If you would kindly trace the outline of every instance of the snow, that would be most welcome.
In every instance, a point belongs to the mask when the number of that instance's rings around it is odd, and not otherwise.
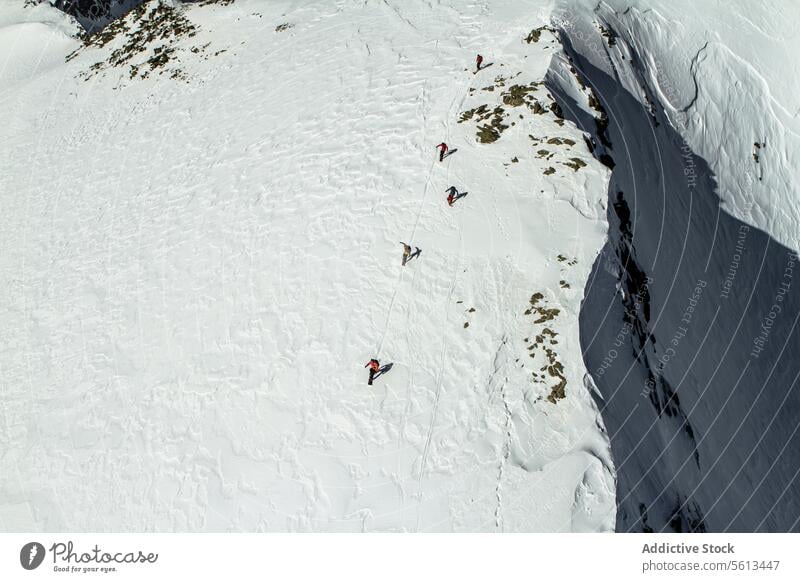
[[[719,182],[719,194],[725,211],[737,218],[766,231],[780,244],[800,250],[800,220],[793,178],[800,169],[800,118],[800,63],[786,56],[800,52],[800,40],[794,26],[800,17],[800,5],[788,1],[766,4],[735,2],[709,6],[686,0],[668,1],[611,0],[601,3],[598,17],[612,25],[639,55],[645,79],[649,82],[672,123],[693,150],[707,161]],[[757,165],[752,158],[753,143],[767,141]],[[589,58],[598,67],[603,61],[589,54]]]
[[[23,81],[40,74],[47,69],[57,67],[63,64],[63,55],[76,47],[77,43],[73,36],[77,28],[62,14],[43,6],[39,6],[26,10],[21,10],[17,3],[10,0],[1,0],[0,5],[0,81],[4,87]]]
[[[0,51],[6,58],[6,63],[2,70],[2,75],[0,79],[3,83],[11,83],[25,80],[43,68],[61,65],[62,60],[57,53],[45,53],[53,59],[46,61],[42,58],[41,44],[56,45],[63,50],[74,46],[74,40],[51,28],[41,23],[22,23],[3,28],[0,38]]]
[[[482,105],[500,106],[508,86],[541,81],[561,47],[547,31],[536,44],[521,40],[545,21],[552,6],[407,2],[264,2],[238,0],[231,5],[177,6],[197,31],[169,40],[173,58],[162,69],[149,67],[158,42],[116,68],[107,63],[125,39],[83,48],[63,35],[69,20],[48,7],[17,9],[1,22],[0,46],[11,46],[0,95],[9,123],[3,124],[0,185],[0,247],[2,410],[0,417],[0,529],[20,531],[605,531],[615,528],[614,473],[607,436],[585,380],[577,322],[585,283],[606,235],[607,168],[593,160],[575,126],[522,107],[507,107],[509,126],[495,143],[478,143],[474,119],[458,123],[461,113]],[[566,378],[566,397],[548,401],[553,385],[543,348],[528,349],[545,328],[557,335],[543,337]],[[371,356],[393,367],[368,388],[364,365]],[[401,240],[423,249],[420,257],[400,267]],[[468,195],[448,208],[444,190],[453,184]],[[458,150],[439,164],[434,146],[443,140]],[[493,65],[473,76],[474,55],[480,52]],[[547,323],[534,323],[541,308],[559,310]],[[551,101],[545,86],[532,92],[546,107]],[[572,146],[540,143],[551,136],[574,141]],[[564,165],[571,157],[588,165],[575,170]],[[125,20],[136,27],[139,11]],[[543,146],[553,158],[536,157]]]
[[[777,55],[756,75],[743,56],[764,50],[762,44],[724,46],[729,15],[715,10],[682,14],[683,27],[665,17],[669,8],[613,13],[601,4],[595,12],[562,21],[583,80],[594,87],[608,115],[610,148],[598,148],[617,162],[610,181],[609,240],[594,268],[581,313],[581,337],[586,363],[599,394],[601,413],[609,431],[617,475],[618,531],[797,531],[800,522],[797,393],[800,305],[796,281],[793,120],[782,119],[780,111],[791,107],[779,81],[773,90],[765,84],[785,71]],[[580,100],[563,69],[558,81],[565,111],[589,131],[596,127],[590,111],[567,103]],[[748,11],[753,22],[775,21],[766,5]],[[757,165],[751,154],[754,136],[768,136]],[[687,82],[697,85],[696,98],[682,101]],[[618,34],[615,44],[602,36],[599,24]],[[696,31],[715,30],[710,41]],[[707,40],[706,48],[692,52],[694,46]]]

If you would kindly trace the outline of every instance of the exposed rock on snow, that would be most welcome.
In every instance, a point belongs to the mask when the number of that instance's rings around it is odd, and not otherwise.
[[[144,2],[124,16],[119,18],[102,30],[83,35],[84,46],[67,56],[67,61],[75,58],[82,50],[101,49],[102,60],[95,63],[80,76],[88,80],[96,73],[111,67],[127,69],[130,78],[147,78],[152,72],[169,72],[171,78],[185,80],[186,76],[179,64],[180,53],[187,50],[196,55],[205,55],[208,45],[184,47],[181,40],[194,38],[197,34],[197,28],[185,15],[181,8],[162,2]]]

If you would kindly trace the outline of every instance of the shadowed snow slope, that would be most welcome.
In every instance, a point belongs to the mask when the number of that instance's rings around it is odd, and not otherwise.
[[[238,2],[227,6],[146,4],[87,44],[63,40],[43,17],[26,26],[41,42],[42,68],[32,68],[34,38],[17,53],[28,69],[0,88],[6,123],[0,124],[0,166],[0,295],[2,410],[0,417],[0,529],[54,531],[367,530],[520,531],[610,530],[615,526],[614,475],[606,435],[585,381],[578,334],[579,305],[590,268],[605,239],[608,170],[592,158],[576,126],[562,120],[542,80],[561,45],[545,30],[535,43],[522,40],[547,17],[547,8],[502,8],[503,3],[349,2]],[[15,5],[0,34],[4,44],[33,12]],[[368,387],[364,365],[372,356],[393,367]],[[399,240],[422,248],[422,254],[401,268]],[[434,146],[443,140],[458,150],[439,164]],[[452,185],[468,194],[448,208],[444,190]],[[476,74],[471,71],[477,51],[492,65]]]
[[[798,349],[800,345],[800,296],[797,289],[798,255],[762,231],[732,217],[722,207],[716,173],[703,158],[699,157],[667,118],[635,47],[647,39],[617,33],[598,13],[596,22],[566,22],[565,36],[575,41],[574,65],[586,84],[593,87],[609,121],[606,134],[597,136],[598,152],[611,155],[616,163],[609,185],[609,241],[595,265],[581,314],[581,335],[587,366],[599,390],[601,412],[610,433],[618,481],[618,530],[626,531],[797,531],[800,526],[800,463],[797,412],[800,408]],[[597,132],[599,126],[570,93],[570,80],[563,76],[550,82],[558,87],[566,116],[588,131]],[[746,139],[750,135],[739,135],[738,141],[718,154],[715,168]],[[789,192],[793,180],[783,167],[782,174]],[[598,23],[606,28],[605,38],[598,30]]]
[[[121,17],[138,5],[142,4],[144,0],[38,0],[48,2],[76,19],[86,31],[95,31],[101,29],[116,19]]]
[[[737,218],[768,232],[778,243],[800,251],[800,208],[797,204],[796,176],[800,170],[800,63],[794,56],[800,52],[800,35],[796,34],[800,15],[800,4],[787,0],[765,3],[743,1],[700,3],[693,0],[608,0],[584,3],[596,7],[595,20],[614,30],[621,41],[610,53],[621,62],[624,54],[636,60],[638,82],[622,74],[620,81],[638,100],[642,100],[642,84],[647,84],[651,102],[658,105],[689,146],[708,163],[719,184],[717,191],[723,209]],[[604,51],[587,51],[585,57],[604,71]],[[566,21],[580,20],[582,12],[569,5]],[[755,142],[763,143],[756,160],[753,155]],[[596,47],[603,47],[598,37]]]

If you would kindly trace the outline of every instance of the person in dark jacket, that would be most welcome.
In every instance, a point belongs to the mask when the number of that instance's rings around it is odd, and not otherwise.
[[[447,201],[449,206],[453,206],[454,202],[461,197],[461,195],[456,188],[456,187],[452,186],[445,191],[448,193]]]

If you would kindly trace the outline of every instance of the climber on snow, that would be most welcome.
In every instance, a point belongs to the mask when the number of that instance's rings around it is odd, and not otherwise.
[[[411,246],[401,241],[400,243],[403,247],[402,265],[405,266],[407,262],[411,259],[420,255],[421,254],[421,250],[418,246],[412,255],[411,250]]]
[[[455,186],[452,186],[445,191],[448,193],[447,200],[449,206],[453,206],[454,202],[467,194],[466,192],[459,192]]]
[[[449,149],[446,143],[442,142],[436,146],[440,150],[439,161],[442,162]]]
[[[379,361],[373,358],[364,366],[369,368],[369,372],[368,385],[372,385],[374,379],[376,374],[380,371],[380,365]]]
[[[483,58],[482,55],[478,54],[476,58],[476,72],[478,72],[481,70],[481,66],[483,62]]]

